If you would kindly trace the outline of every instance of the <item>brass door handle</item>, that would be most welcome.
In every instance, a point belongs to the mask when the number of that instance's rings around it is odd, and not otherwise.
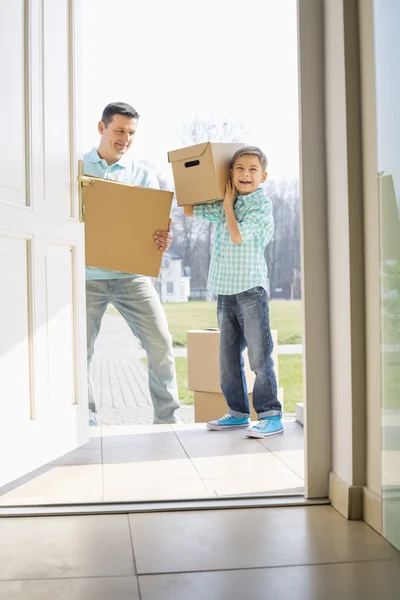
[[[83,188],[89,186],[94,185],[95,181],[94,179],[84,175],[84,165],[83,160],[78,160],[78,178],[77,176],[78,183],[78,189],[79,211],[79,220],[82,224],[84,222],[85,212],[83,193]]]

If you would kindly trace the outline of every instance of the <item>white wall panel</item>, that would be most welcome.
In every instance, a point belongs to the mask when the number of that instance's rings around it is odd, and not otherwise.
[[[46,311],[48,386],[49,400],[53,407],[65,409],[75,403],[75,369],[74,346],[74,286],[73,263],[73,249],[69,246],[44,244],[44,267]]]
[[[30,344],[30,324],[28,302],[29,274],[28,251],[28,241],[0,235],[0,280],[1,284],[0,303],[0,400],[1,420],[6,419],[9,426],[18,420],[25,423],[31,418]]]
[[[71,213],[71,177],[70,154],[69,101],[69,12],[67,0],[43,0],[42,4],[43,16],[43,70],[42,89],[44,106],[43,117],[44,188],[44,212],[56,216],[69,217]]]
[[[0,107],[1,125],[0,148],[0,202],[9,202],[24,205],[26,204],[25,184],[25,131],[24,98],[25,91],[24,78],[24,2],[20,0],[0,0]]]

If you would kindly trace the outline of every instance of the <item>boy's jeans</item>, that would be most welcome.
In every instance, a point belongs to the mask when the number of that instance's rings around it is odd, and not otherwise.
[[[156,291],[149,278],[140,276],[133,279],[129,278],[106,280],[87,280],[86,285],[88,376],[89,410],[96,413],[96,409],[91,372],[91,365],[95,342],[99,332],[102,318],[109,303],[113,304],[123,317],[133,333],[141,342],[148,356],[149,380],[149,387],[154,409],[154,423],[176,423],[174,412],[179,406],[177,385],[171,335],[169,331],[166,316]]]
[[[242,353],[247,345],[250,367],[256,374],[253,392],[253,406],[259,418],[282,414],[282,408],[277,395],[277,384],[272,357],[273,343],[270,329],[268,299],[267,291],[260,286],[235,295],[219,295],[217,314],[220,331],[220,367],[221,387],[229,408],[229,413],[238,418],[250,417],[250,406],[244,372],[244,362]]]

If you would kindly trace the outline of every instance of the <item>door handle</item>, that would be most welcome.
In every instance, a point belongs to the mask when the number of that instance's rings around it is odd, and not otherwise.
[[[84,165],[83,160],[78,160],[78,178],[77,176],[78,183],[78,191],[79,213],[79,220],[82,224],[85,220],[85,216],[84,197],[83,188],[89,186],[94,185],[95,181],[93,178],[88,177],[84,175]]]

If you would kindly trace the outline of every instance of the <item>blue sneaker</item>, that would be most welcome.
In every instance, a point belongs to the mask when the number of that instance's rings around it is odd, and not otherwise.
[[[247,428],[250,422],[250,418],[237,418],[227,413],[221,418],[217,420],[208,422],[206,427],[211,430],[223,430],[240,429]]]
[[[259,420],[259,422],[255,425],[246,429],[245,433],[247,437],[264,438],[276,435],[280,435],[284,433],[284,429],[282,424],[281,417],[277,416],[273,416],[271,417],[267,417]]]

